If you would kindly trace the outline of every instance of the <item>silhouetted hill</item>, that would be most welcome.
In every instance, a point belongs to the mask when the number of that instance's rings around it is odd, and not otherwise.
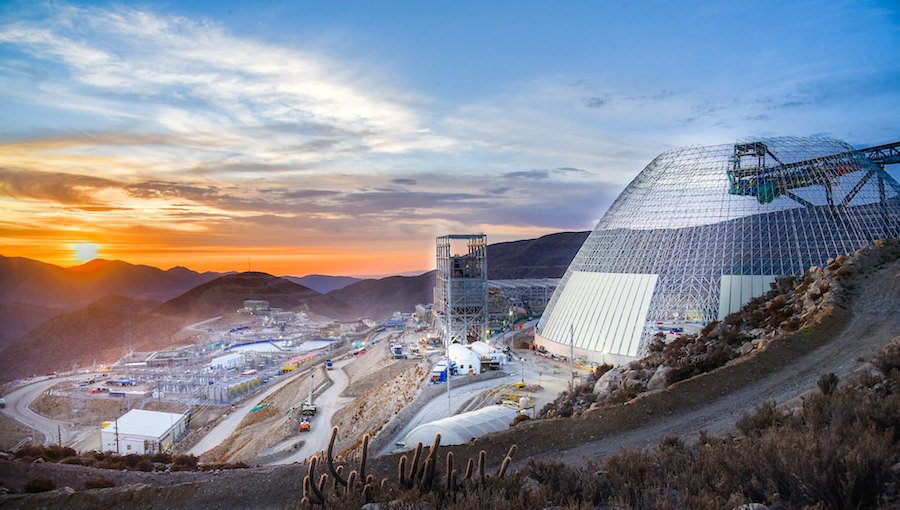
[[[323,294],[346,287],[346,286],[361,281],[361,279],[347,276],[337,276],[317,275],[307,275],[302,277],[288,276],[281,276],[285,279],[304,286]]]
[[[335,318],[355,314],[351,307],[335,298],[323,295],[302,285],[264,273],[256,272],[246,272],[221,277],[201,285],[157,307],[154,312],[185,317],[206,318],[227,313],[232,313],[242,307],[245,300],[258,299],[269,301],[270,306],[290,310],[304,309],[316,314]]]
[[[333,297],[352,306],[357,312],[357,316],[369,317],[375,320],[389,318],[395,311],[412,312],[416,304],[432,302],[435,279],[435,271],[430,271],[421,275],[412,277],[397,276],[374,280],[363,280],[340,289],[328,293],[328,297]]]
[[[135,265],[120,261],[95,260],[79,266],[65,268],[21,257],[10,257],[0,256],[0,303],[16,302],[51,307],[59,307],[70,310],[86,305],[104,296],[119,295],[134,299],[147,299],[163,301],[173,298],[203,283],[219,277],[220,273],[198,273],[182,267],[176,267],[166,271],[145,265]]]
[[[0,380],[7,381],[37,373],[72,369],[75,362],[81,367],[90,367],[94,362],[108,364],[119,360],[127,351],[129,337],[133,351],[152,351],[167,347],[170,343],[171,336],[189,323],[188,319],[147,312],[159,303],[133,300],[119,296],[108,296],[78,310],[53,317],[38,326],[0,352]]]
[[[534,239],[491,244],[487,247],[488,267],[488,279],[542,278],[561,278],[589,234],[589,230],[581,232],[566,232],[550,234]]]

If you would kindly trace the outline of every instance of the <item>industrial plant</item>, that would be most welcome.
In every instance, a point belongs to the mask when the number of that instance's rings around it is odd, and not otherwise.
[[[796,275],[881,239],[900,235],[900,186],[882,167],[897,160],[897,154],[882,147],[857,150],[842,141],[823,138],[772,138],[706,147],[688,147],[668,151],[655,158],[620,194],[591,233],[565,273],[536,329],[536,343],[552,352],[582,356],[593,361],[619,364],[640,357],[654,332],[681,331],[726,317],[752,298],[763,294],[779,276]]]

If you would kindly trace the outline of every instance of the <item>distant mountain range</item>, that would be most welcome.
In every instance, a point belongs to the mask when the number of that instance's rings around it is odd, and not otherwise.
[[[0,303],[22,303],[73,310],[110,295],[125,296],[134,299],[145,299],[163,301],[173,298],[201,284],[224,275],[212,272],[199,273],[183,267],[175,267],[165,271],[151,266],[130,264],[125,262],[96,259],[82,265],[65,268],[21,257],[7,257],[0,255]]]
[[[168,271],[116,261],[99,260],[71,268],[63,268],[23,258],[0,257],[0,353],[0,381],[44,371],[70,369],[75,361],[82,367],[97,362],[112,362],[124,355],[129,337],[134,351],[166,349],[172,342],[172,335],[190,323],[235,311],[248,299],[265,299],[273,306],[290,310],[303,310],[316,315],[345,320],[367,317],[374,319],[388,318],[396,311],[411,312],[417,303],[431,303],[436,271],[430,271],[419,275],[360,280],[354,278],[311,275],[304,277],[277,277],[257,272],[233,274],[199,273],[180,267]],[[566,232],[529,240],[488,245],[488,270],[490,279],[561,277],[589,232]]]
[[[323,294],[346,287],[348,285],[361,281],[361,279],[347,276],[337,276],[317,275],[309,275],[301,277],[289,276],[280,276],[282,278],[304,286]]]

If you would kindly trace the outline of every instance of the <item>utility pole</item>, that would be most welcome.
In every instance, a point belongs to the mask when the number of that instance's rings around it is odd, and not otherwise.
[[[118,431],[118,418],[116,418],[115,423],[116,446],[116,455],[120,454],[119,436]]]
[[[61,436],[61,427],[58,423],[58,444],[61,448],[62,447]]]
[[[570,364],[571,372],[570,387],[570,391],[574,391],[574,379],[575,375],[574,368],[574,326],[570,322]]]

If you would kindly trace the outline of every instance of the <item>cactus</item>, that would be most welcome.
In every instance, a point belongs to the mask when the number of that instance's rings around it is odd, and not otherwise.
[[[416,482],[419,474],[418,470],[418,466],[423,448],[423,444],[420,442],[418,442],[415,450],[412,462],[409,473],[409,479],[408,483],[411,485]]]
[[[368,434],[366,434],[363,439],[363,442],[361,456],[359,471],[359,476],[360,480],[366,480],[366,464],[368,455],[369,439],[370,439]]]
[[[453,455],[452,451],[448,451],[446,458],[446,488],[447,492],[454,490],[454,480],[453,459]]]
[[[512,444],[500,467],[497,474],[497,478],[499,479],[503,477],[508,467],[511,462],[512,457],[517,450],[517,445]]]
[[[336,440],[338,428],[333,426],[327,452],[323,459],[321,454],[308,458],[309,468],[302,485],[303,493],[301,505],[326,505],[325,487],[330,473],[333,480],[332,491],[338,498],[342,494],[349,495],[358,490],[366,502],[377,497],[377,493],[386,491],[391,485],[388,478],[382,478],[378,484],[375,475],[366,473],[370,435],[363,436],[359,470],[352,470],[346,478],[342,477],[345,471],[344,466],[335,466],[334,445]],[[435,483],[441,435],[436,433],[434,442],[427,456],[423,456],[423,444],[418,441],[411,464],[405,454],[398,460],[397,477],[400,489],[412,489],[417,483],[422,491],[433,491]],[[477,461],[468,458],[464,476],[460,479],[460,473],[454,467],[454,453],[447,451],[444,489],[446,493],[456,492],[464,484],[460,482],[474,479],[483,484],[492,477],[485,472],[486,451],[480,450]],[[511,445],[496,474],[496,479],[503,478],[517,450],[517,445]],[[316,482],[316,469],[321,464],[326,464],[328,472],[322,473]]]
[[[356,481],[358,475],[356,470],[352,470],[348,476],[347,483],[347,488],[346,493],[349,494],[353,489],[355,485]]]
[[[437,456],[437,452],[440,445],[441,436],[439,433],[435,435],[434,443],[431,448],[428,456],[426,459],[426,466],[423,481],[426,487],[430,487],[434,479],[435,471],[438,461]],[[432,460],[429,465],[428,460]]]
[[[486,453],[483,449],[479,452],[478,465],[478,472],[477,479],[482,482],[484,482],[486,478],[485,473],[485,457]]]
[[[433,467],[434,463],[430,455],[426,459],[424,464],[423,475],[421,479],[421,487],[424,489],[431,489],[431,478],[429,478],[428,474],[433,472]]]
[[[406,486],[405,473],[407,461],[406,455],[402,455],[399,460],[398,471],[398,482],[402,488]]]
[[[333,466],[333,449],[337,434],[338,426],[333,426],[326,456],[326,461],[328,469],[334,477],[336,481],[342,485],[347,486],[347,481],[343,479]]]
[[[332,483],[333,492],[336,496],[341,494],[341,488],[337,478],[332,476],[333,480],[333,485]],[[343,466],[337,466],[336,471],[338,475],[342,475],[344,469]]]
[[[308,473],[303,481],[303,489],[304,499],[311,504],[324,504],[325,499],[321,492],[324,486],[327,475],[323,473],[321,478],[317,484],[312,481],[315,476],[315,470],[317,465],[318,457],[315,456],[310,459]]]

